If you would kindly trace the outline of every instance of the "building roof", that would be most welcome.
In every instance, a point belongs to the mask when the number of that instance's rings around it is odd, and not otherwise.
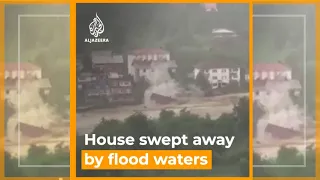
[[[212,32],[213,34],[220,33],[231,34],[236,33],[234,31],[226,29],[213,29]]]
[[[175,61],[173,60],[167,61],[169,60],[134,60],[132,63],[133,66],[148,66],[160,64],[166,64],[170,67],[177,67],[177,65]]]
[[[254,71],[262,72],[277,71],[287,71],[292,69],[286,65],[282,63],[257,63],[259,64],[254,64]]]
[[[31,71],[40,70],[42,69],[38,66],[34,64],[27,62],[20,62],[20,70],[25,71]],[[7,62],[9,63],[5,63],[5,71],[17,71],[19,68],[19,63],[17,62]]]
[[[111,51],[94,51],[91,53],[92,63],[94,64],[98,64],[115,63],[124,63],[124,60],[122,55],[113,55]]]
[[[204,6],[206,10],[206,11],[210,11],[214,10],[217,11],[217,4],[215,3],[205,3]]]
[[[145,48],[143,49],[136,49],[129,52],[129,54],[138,55],[156,54],[169,54],[169,52],[160,48]]]

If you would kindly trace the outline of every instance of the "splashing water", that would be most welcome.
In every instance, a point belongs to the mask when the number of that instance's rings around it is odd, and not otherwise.
[[[267,113],[258,120],[257,129],[257,137],[256,137],[259,142],[264,142],[272,140],[266,134],[265,130],[268,124],[273,124],[282,127],[299,131],[301,127],[304,123],[304,115],[303,111],[298,106],[294,104],[290,96],[290,90],[293,88],[291,84],[286,82],[279,82],[275,84],[273,82],[271,86],[266,86],[266,91],[270,93],[261,93],[254,97],[263,107],[266,112]]]
[[[25,123],[34,126],[38,127],[42,127],[46,129],[50,127],[51,124],[60,118],[53,107],[43,101],[39,93],[39,85],[37,81],[29,81],[31,82],[21,84],[20,89],[20,95],[15,92],[10,93],[7,97],[9,104],[15,110],[15,114],[8,119],[7,128],[7,138],[13,142],[17,142],[18,134],[16,130],[18,123],[18,117],[20,122]],[[25,137],[21,137],[22,141],[29,140]]]
[[[144,102],[145,106],[150,107],[155,105],[155,104],[151,99],[151,95],[154,93],[174,98],[178,95],[177,94],[181,93],[183,90],[175,80],[171,78],[170,74],[169,74],[168,70],[170,66],[169,63],[163,63],[159,64],[153,64],[151,67],[153,71],[148,74],[147,79],[150,84],[150,87],[145,91],[144,98]]]

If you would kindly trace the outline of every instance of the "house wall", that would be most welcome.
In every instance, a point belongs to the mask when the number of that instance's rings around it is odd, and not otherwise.
[[[14,79],[18,78],[20,75],[20,79],[24,79],[29,77],[33,77],[37,79],[41,79],[42,78],[42,74],[41,70],[36,70],[30,71],[20,70],[20,72],[16,70],[12,71],[5,71],[5,79],[11,78]]]
[[[136,56],[132,55],[128,55],[128,61],[127,59],[128,63],[127,62],[128,68],[127,66],[128,70],[128,74],[133,75],[131,76],[135,76],[135,69],[132,64],[134,59],[135,59]]]
[[[209,83],[211,84],[213,89],[217,88],[219,87],[219,83],[223,83],[228,84],[232,82],[232,81],[239,82],[240,82],[241,78],[241,68],[213,68],[204,71],[205,76],[209,77],[208,78]],[[195,80],[201,70],[199,68],[195,68],[193,72]]]
[[[144,76],[148,74],[148,73],[151,70],[147,70],[149,68],[144,68],[147,72],[144,72],[143,69],[138,67],[136,67],[132,65],[134,60],[136,59],[140,59],[142,61],[148,60],[149,61],[165,60],[170,61],[170,54],[168,53],[166,54],[149,54],[137,55],[129,54],[128,57],[127,62],[128,60],[127,66],[128,64],[127,70],[128,68],[128,74],[129,74],[135,77],[135,81],[139,78],[137,74],[136,69],[138,68],[139,74],[142,74],[139,76]]]
[[[146,77],[153,71],[151,67],[147,68],[146,67],[144,68],[139,68],[138,70],[139,74],[137,75],[140,76],[136,78]]]
[[[109,72],[108,74],[108,78],[112,79],[116,79],[124,77],[123,76],[123,75],[117,72]]]
[[[288,79],[286,80],[291,80],[292,78],[292,71],[288,71],[290,70],[286,71],[282,71],[280,72],[272,71],[254,71],[254,80],[274,80],[278,77],[282,77]]]

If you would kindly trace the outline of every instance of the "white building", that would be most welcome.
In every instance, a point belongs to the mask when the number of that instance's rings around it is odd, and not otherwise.
[[[36,79],[41,79],[42,77],[42,73],[41,68],[33,64],[26,62],[22,62],[20,63],[5,63],[5,80],[10,79],[31,79],[29,78]]]
[[[291,80],[292,78],[292,72],[291,68],[281,63],[260,63],[254,65],[254,70],[253,74],[255,82],[257,80]]]
[[[217,89],[215,88],[226,86],[226,85],[234,82],[240,84],[241,78],[241,74],[242,68],[240,67],[232,67],[229,65],[218,65],[217,63],[211,62],[209,63],[203,63],[196,66],[193,71],[193,77],[195,80],[201,71],[202,71],[207,78],[212,87],[212,89]]]
[[[20,82],[20,89],[24,84],[28,84],[32,81],[37,88],[41,89],[46,94],[47,94],[51,91],[48,90],[52,87],[51,86],[49,79],[43,78],[42,77],[42,69],[39,67],[31,63],[25,62],[15,63],[11,62],[9,63],[5,63],[5,85],[6,93],[4,94],[8,95],[11,93],[17,93],[19,89],[18,90],[18,85]]]
[[[161,64],[167,64],[169,68],[176,68],[176,66],[175,61],[171,60],[170,58],[170,54],[169,52],[162,49],[138,49],[128,53],[128,73],[133,76],[135,81],[142,77],[146,77],[148,74],[153,72],[154,71],[154,67]]]
[[[232,37],[236,37],[239,35],[235,34],[237,33],[233,31],[228,29],[213,29],[212,32],[213,36],[216,38]]]

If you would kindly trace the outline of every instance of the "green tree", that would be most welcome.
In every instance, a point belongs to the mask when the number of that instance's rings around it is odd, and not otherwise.
[[[197,76],[196,79],[196,83],[201,89],[203,91],[208,93],[211,89],[211,86],[208,79],[203,71],[200,71]]]
[[[20,163],[23,165],[68,165],[70,157],[69,154],[69,147],[59,144],[55,147],[54,152],[49,152],[48,148],[44,146],[31,145],[28,151],[28,155],[25,157],[20,157]],[[13,157],[7,152],[5,154],[5,176],[10,177],[69,177],[69,168],[55,168],[55,172],[51,170],[53,169],[44,167],[45,168],[22,167],[18,167],[18,162],[17,158]]]

